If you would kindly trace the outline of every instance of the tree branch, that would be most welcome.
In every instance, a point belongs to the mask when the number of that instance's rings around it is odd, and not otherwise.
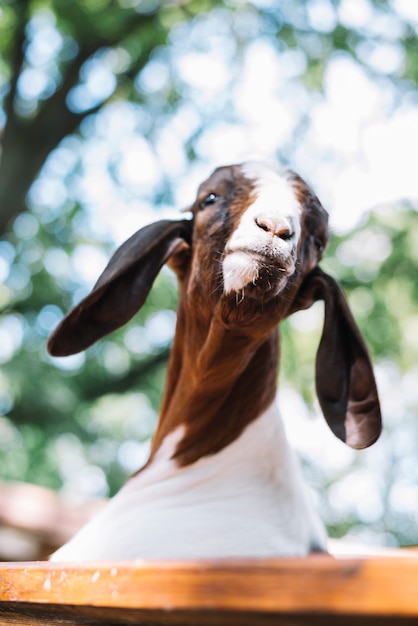
[[[13,107],[18,79],[24,62],[24,32],[27,21],[22,17],[19,28],[19,40],[16,44],[16,52],[13,64],[13,75],[7,105],[8,116],[2,143],[3,158],[0,162],[0,233],[6,230],[11,220],[26,209],[26,196],[33,182],[49,155],[58,145],[64,137],[76,131],[84,118],[99,111],[106,102],[102,102],[94,107],[80,112],[70,111],[66,102],[69,92],[78,84],[80,68],[100,49],[118,42],[108,40],[104,37],[98,37],[88,45],[81,46],[78,54],[67,67],[62,83],[50,98],[41,103],[38,114],[30,120],[19,117]],[[154,26],[156,10],[154,14],[144,15],[135,14],[120,34],[119,41],[134,34],[140,27],[145,29]],[[153,39],[138,60],[139,67],[135,68],[136,72],[145,65],[156,43]],[[167,33],[164,31],[163,36],[158,43],[165,39]],[[20,2],[21,8],[27,4]],[[129,71],[122,76],[129,76]]]
[[[122,377],[118,378],[109,377],[103,378],[92,387],[81,387],[80,396],[84,401],[92,401],[106,394],[113,393],[122,393],[134,389],[142,377],[149,374],[158,367],[166,363],[170,352],[170,348],[166,348],[155,354],[131,368],[127,374]]]

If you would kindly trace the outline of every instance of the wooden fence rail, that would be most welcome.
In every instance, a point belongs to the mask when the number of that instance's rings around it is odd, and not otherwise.
[[[257,626],[272,624],[283,626],[297,626],[301,625],[326,626],[370,625],[395,626],[418,624],[418,556],[403,557],[398,555],[389,557],[343,558],[317,556],[301,559],[272,559],[177,562],[122,562],[79,565],[33,562],[0,564],[0,625],[66,625],[84,624],[156,626],[222,625]]]

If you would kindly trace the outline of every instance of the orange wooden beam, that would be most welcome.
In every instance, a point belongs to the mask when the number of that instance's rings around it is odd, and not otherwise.
[[[178,615],[192,614],[196,617],[196,623],[212,623],[207,616],[216,615],[214,623],[262,623],[262,615],[271,618],[278,624],[310,623],[298,620],[322,616],[323,623],[338,624],[345,618],[391,619],[393,624],[418,623],[418,557],[332,558],[328,556],[316,556],[305,559],[270,559],[175,562],[121,562],[78,565],[37,562],[0,564],[0,624],[54,624],[54,616],[71,606],[72,623],[85,623],[87,607],[100,623],[149,623],[144,616],[152,614],[154,624],[178,623],[170,619]],[[11,615],[34,615],[33,621],[9,621]],[[42,607],[42,617],[37,621],[36,615]],[[237,622],[230,620],[239,615],[241,619]],[[138,619],[132,622],[135,611]]]

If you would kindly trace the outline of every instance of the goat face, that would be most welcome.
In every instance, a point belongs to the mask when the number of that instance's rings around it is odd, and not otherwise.
[[[262,306],[283,293],[283,302],[291,301],[303,279],[319,262],[328,239],[328,215],[313,192],[301,178],[289,170],[282,170],[265,164],[249,162],[244,164],[218,168],[199,188],[196,200],[191,209],[194,215],[193,254],[189,292],[200,293],[206,300],[211,297],[230,296],[235,304],[245,299]]]

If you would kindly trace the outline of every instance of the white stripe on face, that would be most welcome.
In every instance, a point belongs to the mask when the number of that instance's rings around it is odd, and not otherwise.
[[[251,283],[256,284],[262,270],[268,266],[275,267],[278,272],[282,272],[281,279],[289,277],[295,271],[295,255],[301,231],[300,223],[301,209],[290,182],[284,173],[272,166],[263,163],[249,162],[240,166],[246,179],[255,182],[255,199],[242,216],[238,225],[227,242],[223,264],[224,289],[225,293],[240,292]]]

